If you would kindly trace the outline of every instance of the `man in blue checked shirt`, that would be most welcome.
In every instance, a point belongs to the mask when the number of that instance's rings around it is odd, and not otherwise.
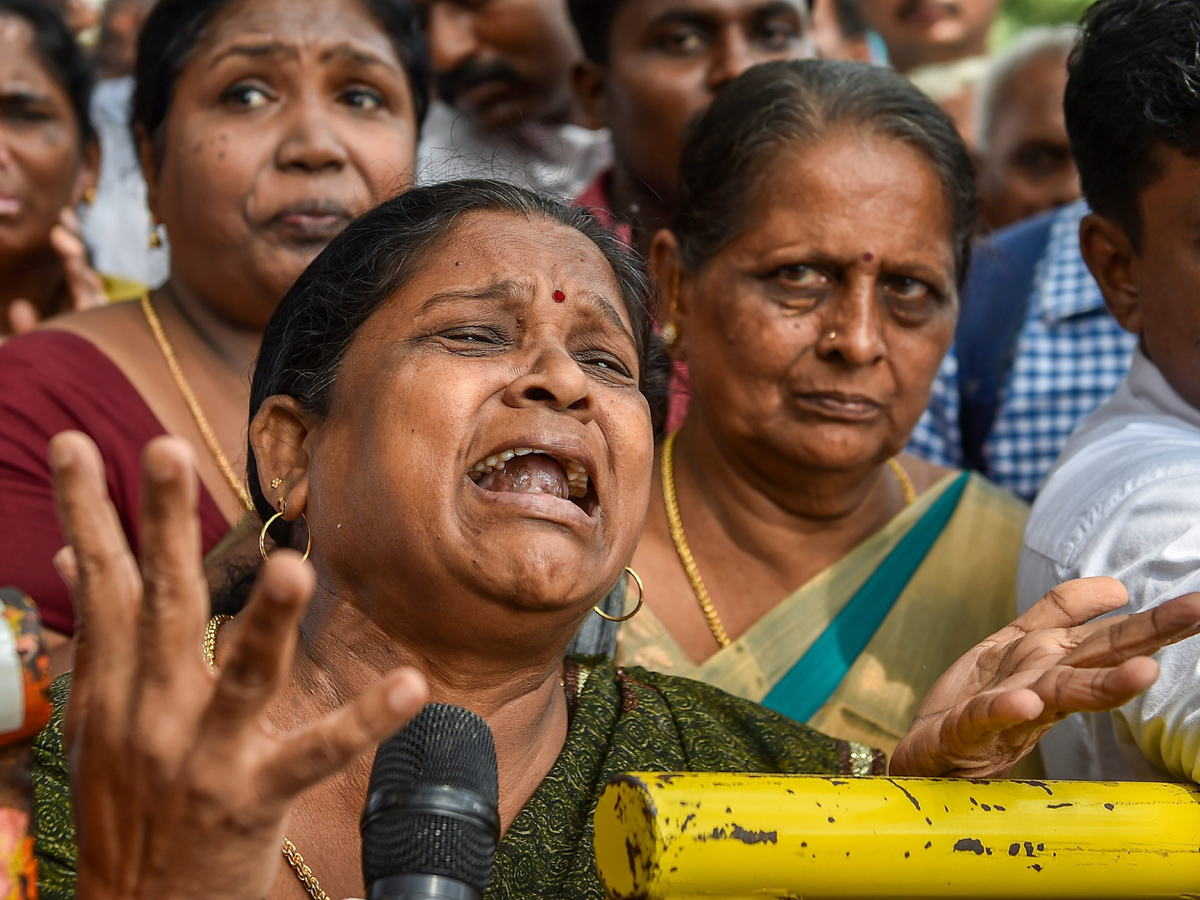
[[[1089,210],[1083,200],[1007,228],[978,249],[964,291],[956,341],[944,362],[932,390],[929,406],[913,434],[908,451],[945,467],[973,468],[1027,500],[1035,497],[1072,431],[1080,421],[1109,399],[1128,371],[1137,337],[1122,329],[1106,308],[1101,292],[1080,255],[1079,224]]]

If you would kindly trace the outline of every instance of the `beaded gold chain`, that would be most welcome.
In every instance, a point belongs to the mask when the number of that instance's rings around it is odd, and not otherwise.
[[[237,476],[224,452],[179,363],[173,348],[166,334],[148,293],[142,296],[141,307],[170,372],[198,428],[206,446],[222,475],[230,486],[234,494],[250,512],[254,510],[253,502],[248,492]]]
[[[728,647],[732,642],[712,602],[697,566],[684,532],[677,500],[674,473],[674,452],[676,433],[667,436],[663,447],[661,463],[661,473],[662,489],[671,536],[690,583],[691,587],[713,635],[722,649]],[[895,475],[903,490],[906,507],[916,502],[917,494],[910,477],[898,461],[893,458],[888,460],[888,466]]]
[[[299,880],[313,900],[331,900],[297,848],[285,835],[282,844],[282,852],[285,859]],[[215,647],[218,630],[233,617],[226,615],[216,615],[209,620],[205,632],[203,646],[205,659],[210,668],[215,670]]]

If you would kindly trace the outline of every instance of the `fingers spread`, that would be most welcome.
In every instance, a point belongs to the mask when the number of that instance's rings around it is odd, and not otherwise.
[[[195,669],[180,668],[180,659],[193,659],[199,664],[196,648],[200,647],[210,602],[202,565],[202,544],[197,510],[198,490],[192,449],[180,439],[165,437],[150,442],[143,456],[143,489],[141,509],[141,568],[144,590],[140,628],[140,674],[151,692],[194,679]]]
[[[1128,660],[1115,668],[1077,668],[1062,666],[1050,670],[1034,684],[1033,689],[1046,703],[1046,712],[1043,718],[1052,721],[1075,712],[1097,712],[1115,709],[1152,685],[1158,676],[1159,668],[1155,661],[1145,656]]]
[[[227,657],[221,661],[221,672],[213,701],[206,716],[206,724],[216,736],[234,737],[264,709],[286,675],[292,661],[300,618],[315,585],[314,571],[293,551],[279,551],[264,568],[252,592],[248,605],[240,615],[237,636]]]
[[[265,767],[268,795],[286,801],[335,773],[394,733],[416,715],[427,699],[427,687],[423,677],[414,669],[396,671],[379,682],[353,703],[293,735],[282,745]]]
[[[63,532],[73,551],[77,575],[73,597],[78,628],[88,634],[91,664],[98,677],[114,676],[126,681],[133,676],[135,655],[129,649],[135,645],[136,623],[141,597],[141,582],[116,512],[108,497],[103,463],[95,444],[87,437],[77,432],[64,432],[51,440],[49,452],[55,483],[56,503]]]
[[[1000,689],[977,694],[955,708],[915,726],[901,742],[893,756],[891,772],[900,776],[939,777],[954,774],[966,775],[1006,771],[1018,758],[1009,758],[1002,748],[1010,743],[999,739],[1003,732],[1035,720],[1042,715],[1044,704],[1037,694],[1027,689],[1005,690]]]
[[[997,735],[1013,727],[1036,720],[1043,714],[1045,705],[1041,697],[1032,690],[1022,688],[1014,690],[999,690],[987,692],[973,697],[956,717],[952,716],[946,725],[953,727],[953,737],[956,745],[964,752],[969,754],[971,748],[984,746]]]
[[[1076,627],[1096,617],[1120,608],[1128,602],[1128,593],[1120,582],[1111,578],[1098,577],[1073,580],[1060,585],[1040,600],[1014,623],[1026,631]]]
[[[1135,615],[1112,618],[1089,624],[1079,630],[1087,635],[1064,660],[1065,664],[1081,668],[1111,666],[1137,656],[1150,656],[1166,646],[1200,633],[1200,594],[1190,594]]]

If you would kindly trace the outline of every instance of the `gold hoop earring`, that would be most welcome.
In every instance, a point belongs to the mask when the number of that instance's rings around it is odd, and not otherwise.
[[[636,605],[632,612],[621,617],[614,617],[606,613],[598,606],[594,608],[594,612],[602,618],[610,622],[619,623],[625,622],[633,618],[639,613],[643,606],[645,597],[645,592],[643,582],[635,571],[629,567],[625,567],[624,571],[630,575],[634,580],[639,590],[639,597]]]
[[[284,511],[280,511],[269,518],[263,527],[260,533],[259,546],[261,556],[265,562],[270,562],[269,557],[267,553],[265,544],[269,529],[273,523],[284,515]],[[313,545],[311,531],[308,531],[307,545],[302,558],[305,561],[309,559]],[[299,518],[304,519],[307,530],[307,520],[302,512]]]

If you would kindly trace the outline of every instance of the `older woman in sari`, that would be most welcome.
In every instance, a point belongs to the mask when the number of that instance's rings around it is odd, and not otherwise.
[[[665,333],[674,356],[690,366],[693,400],[686,423],[659,448],[650,518],[633,564],[643,575],[648,610],[622,627],[617,661],[705,681],[835,735],[891,750],[908,730],[921,699],[953,659],[1015,616],[1015,576],[1026,507],[979,477],[940,470],[899,454],[925,406],[932,381],[952,338],[977,211],[970,159],[950,120],[901,76],[862,64],[812,62],[767,63],[726,86],[691,135],[683,155],[680,216],[654,243],[652,266],[666,309]]]
[[[567,644],[634,554],[650,497],[654,344],[636,262],[586,215],[506,185],[467,182],[413,190],[352,223],[301,277],[270,321],[254,376],[249,433],[250,488],[264,520],[282,512],[281,545],[311,548],[311,567],[290,549],[277,550],[233,621],[212,620],[201,565],[195,469],[186,443],[161,437],[146,452],[140,571],[105,492],[104,468],[94,445],[81,434],[59,435],[50,449],[69,549],[58,557],[80,612],[77,664],[63,721],[40,736],[35,773],[43,898],[220,897],[229,900],[363,895],[358,827],[373,745],[407,721],[426,697],[472,709],[493,729],[499,770],[501,840],[488,898],[602,898],[591,839],[591,813],[607,777],[632,769],[851,773],[871,770],[871,754],[706,685],[636,669],[620,672],[605,658],[563,659]],[[1117,583],[1102,579],[1070,585],[965,657],[928,698],[926,713],[891,761],[895,773],[996,775],[1006,772],[1052,722],[1073,709],[1111,707],[1154,681],[1155,662],[1138,656],[1200,628],[1200,597],[1182,598],[1139,618],[1084,625],[1085,619],[1126,602]],[[304,885],[279,851],[285,833],[320,883]]]

